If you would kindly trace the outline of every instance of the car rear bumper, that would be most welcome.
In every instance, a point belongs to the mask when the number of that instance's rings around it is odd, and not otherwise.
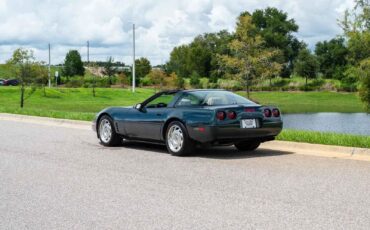
[[[280,121],[275,121],[271,122],[263,123],[260,128],[255,128],[251,129],[241,128],[239,124],[234,125],[212,126],[187,126],[190,138],[198,142],[203,143],[213,143],[234,142],[248,140],[258,140],[262,141],[272,140],[281,132],[283,123]]]

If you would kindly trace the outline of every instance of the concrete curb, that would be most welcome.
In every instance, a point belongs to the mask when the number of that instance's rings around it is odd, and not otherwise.
[[[337,158],[342,159],[348,159],[366,161],[370,161],[370,149],[368,148],[347,147],[305,143],[282,141],[272,141],[261,144],[261,148],[292,153],[295,154],[323,157]],[[87,121],[81,121],[43,117],[32,116],[12,114],[0,113],[0,121],[2,120],[19,121],[29,123],[46,125],[53,126],[91,130],[92,123]]]
[[[327,157],[343,159],[350,159],[355,160],[370,161],[370,149],[368,148],[349,147],[339,146],[335,146],[318,144],[302,143],[298,142],[278,141],[272,141],[261,144],[261,148],[271,149],[281,151],[285,151],[297,154],[314,156],[323,157]]]
[[[65,119],[61,119],[45,117],[32,116],[15,114],[0,113],[0,121],[2,120],[15,121],[19,121],[28,123],[39,124],[43,125],[56,126],[72,128],[83,129],[87,129],[91,130],[91,128],[92,122],[84,121],[73,120]]]

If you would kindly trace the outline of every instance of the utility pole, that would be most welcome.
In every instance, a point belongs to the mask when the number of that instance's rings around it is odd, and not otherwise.
[[[133,57],[132,72],[132,92],[135,92],[135,24],[133,24]]]
[[[51,63],[50,47],[50,42],[48,45],[48,86],[50,89],[51,85],[51,74],[50,70],[51,71],[50,67]]]
[[[87,41],[87,64],[89,64],[89,41]]]

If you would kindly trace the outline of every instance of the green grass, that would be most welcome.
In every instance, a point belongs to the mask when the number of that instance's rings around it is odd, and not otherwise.
[[[323,132],[306,131],[298,130],[283,130],[281,134],[276,138],[279,140],[298,142],[304,142],[309,143],[329,145],[346,146],[353,147],[370,148],[370,136],[363,136],[357,135],[343,134]]]
[[[283,113],[304,113],[327,112],[342,112],[347,113],[360,112],[364,112],[363,104],[361,102],[357,94],[358,93],[348,93],[326,92],[251,92],[251,98],[261,104],[266,105],[275,105],[279,107]],[[244,92],[238,92],[245,97],[246,93]]]
[[[92,89],[82,88],[73,89],[67,88],[53,89],[46,89],[46,96],[43,95],[43,91],[39,89],[25,101],[25,105],[22,110],[19,106],[19,87],[0,87],[0,112],[20,114],[39,116],[80,120],[92,120],[97,112],[109,106],[124,106],[133,105],[144,100],[153,94],[155,90],[149,89],[137,89],[135,94],[128,89],[108,89],[100,88],[96,89],[96,97],[93,97],[92,93]]]
[[[58,88],[46,89],[46,96],[43,95],[43,91],[39,89],[30,97],[25,102],[25,108],[19,109],[19,87],[0,87],[0,112],[60,118],[83,120],[93,120],[94,114],[106,107],[113,106],[124,106],[133,105],[142,101],[150,96],[154,93],[154,89],[137,89],[136,93],[132,93],[129,89],[116,89],[100,88],[96,89],[96,97],[92,97],[92,89],[86,88]],[[285,113],[324,112],[363,112],[362,105],[358,97],[355,93],[316,92],[252,92],[252,98],[262,104],[273,104],[278,106]],[[246,92],[238,92],[243,96]]]

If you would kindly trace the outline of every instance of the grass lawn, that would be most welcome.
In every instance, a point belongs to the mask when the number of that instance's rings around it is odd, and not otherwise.
[[[344,146],[357,147],[366,148],[370,148],[370,136],[351,135],[347,134],[343,134],[324,132],[305,131],[297,130],[290,130],[284,129],[280,135],[276,138],[279,140],[298,142],[302,142],[318,144],[333,145]]]
[[[281,109],[283,113],[303,113],[326,112],[343,112],[347,113],[356,112],[364,112],[363,104],[356,93],[348,93],[326,92],[251,92],[251,98],[261,104],[270,105],[276,105]],[[245,97],[246,93],[244,92],[238,92]]]
[[[46,89],[46,96],[43,95],[43,91],[40,89],[35,92],[25,101],[25,105],[22,110],[19,106],[19,101],[20,95],[18,87],[0,87],[0,112],[22,114],[40,116],[81,120],[92,120],[97,112],[109,106],[126,106],[135,104],[150,96],[155,92],[151,89],[138,89],[134,95],[129,89],[112,89],[96,88],[96,97],[93,97],[92,93],[92,89],[79,88],[75,89],[70,88],[50,89]]]

